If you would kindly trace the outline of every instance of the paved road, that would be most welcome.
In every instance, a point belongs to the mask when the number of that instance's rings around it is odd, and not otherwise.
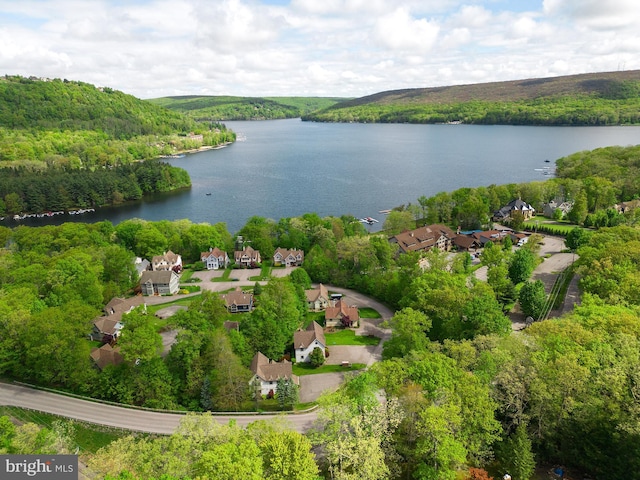
[[[155,412],[121,407],[84,400],[10,384],[0,383],[0,405],[15,406],[58,415],[76,420],[119,428],[143,432],[163,434],[170,434],[175,431],[184,415],[180,414]],[[317,417],[316,411],[308,413],[286,415],[293,429],[302,433],[308,431]],[[245,426],[254,421],[271,419],[280,416],[271,414],[261,415],[214,415],[220,423],[226,424],[232,419],[236,421],[238,425]]]

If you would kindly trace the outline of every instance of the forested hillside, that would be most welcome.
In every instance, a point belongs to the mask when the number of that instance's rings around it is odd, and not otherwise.
[[[126,164],[205,145],[213,146],[234,140],[234,134],[227,131],[223,125],[198,123],[184,116],[106,87],[100,88],[81,82],[55,79],[43,80],[13,76],[0,77],[0,166],[25,166],[32,168],[57,166],[64,168],[93,168],[98,166]],[[202,139],[189,133],[203,134]]]
[[[427,123],[449,123],[536,125],[611,125],[640,123],[640,71],[623,71],[515,81],[393,91],[385,92],[344,102],[304,116],[302,120],[338,122]]]
[[[311,112],[331,106],[343,100],[338,98],[310,97],[269,97],[259,98],[224,96],[180,96],[176,97],[166,97],[148,100],[153,104],[162,106],[169,109],[183,113],[199,121],[248,120],[263,120],[293,118],[298,118]]]

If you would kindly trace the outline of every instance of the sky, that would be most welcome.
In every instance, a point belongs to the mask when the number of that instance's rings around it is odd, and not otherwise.
[[[295,96],[359,97],[389,90],[430,87],[557,76],[582,73],[640,69],[640,1],[634,0],[130,0],[0,0],[0,75],[18,75],[75,80],[113,88],[143,99],[179,95]]]

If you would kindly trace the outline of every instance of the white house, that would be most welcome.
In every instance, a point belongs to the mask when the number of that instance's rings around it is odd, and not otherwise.
[[[320,348],[325,355],[326,349],[326,342],[323,329],[319,324],[314,321],[304,330],[299,330],[294,333],[294,345],[296,362],[310,362],[310,355],[315,348]]]
[[[182,260],[181,255],[173,253],[172,251],[168,251],[162,255],[154,256],[152,259],[152,271],[162,271],[173,270],[179,273],[182,269]]]
[[[217,247],[213,248],[210,248],[208,252],[201,252],[201,260],[206,266],[207,270],[214,270],[227,268],[230,264],[230,260],[228,254]]]
[[[304,251],[295,249],[290,250],[278,247],[275,251],[273,257],[273,266],[281,266],[283,265],[288,267],[293,266],[298,266],[302,264],[304,260]]]
[[[257,378],[260,383],[261,394],[271,396],[275,395],[277,388],[277,381],[282,378],[293,381],[294,384],[299,385],[299,378],[292,373],[292,363],[285,360],[282,362],[274,362],[268,359],[264,354],[257,352],[253,358],[251,364],[251,370],[254,375],[249,383],[251,386]]]

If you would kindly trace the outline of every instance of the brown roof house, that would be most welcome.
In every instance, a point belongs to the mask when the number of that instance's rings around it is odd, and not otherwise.
[[[318,288],[314,289],[305,290],[306,297],[308,309],[312,311],[323,311],[328,307],[330,303],[330,299],[327,288],[323,284],[319,284]]]
[[[172,251],[167,251],[163,255],[153,256],[151,264],[153,271],[162,271],[173,270],[179,273],[182,269],[182,260],[181,255],[173,253]]]
[[[314,321],[304,330],[299,330],[294,333],[294,345],[296,362],[298,363],[310,361],[310,354],[316,348],[320,348],[324,355],[326,350],[326,342],[323,329],[319,324]]]
[[[294,384],[299,385],[299,378],[292,373],[292,363],[285,360],[282,362],[274,362],[258,351],[253,358],[251,364],[251,370],[254,375],[249,383],[251,386],[257,378],[260,383],[261,395],[273,396],[276,392],[277,388],[277,381],[282,378],[293,381]]]
[[[221,297],[225,302],[227,310],[232,313],[245,312],[250,312],[253,308],[253,293],[243,292],[239,286],[237,289],[226,294],[222,294]]]
[[[304,260],[304,251],[295,249],[289,250],[280,247],[275,250],[273,257],[273,266],[281,266],[283,265],[288,267],[293,266],[298,266],[302,264]]]
[[[164,270],[162,271],[144,271],[140,279],[140,286],[143,295],[165,295],[174,294],[179,291],[179,282],[180,276],[173,270]]]
[[[228,255],[226,251],[222,251],[218,247],[210,248],[208,252],[201,252],[201,260],[205,265],[208,270],[215,270],[227,268],[230,264],[230,260]]]
[[[100,370],[104,369],[107,365],[118,365],[124,362],[124,357],[120,353],[119,347],[113,347],[107,343],[98,348],[93,348],[90,354],[96,365]]]
[[[442,251],[450,251],[453,245],[453,240],[456,235],[452,229],[444,225],[434,224],[398,234],[390,238],[389,241],[398,245],[400,252],[405,253],[417,251],[427,251],[433,248],[437,248]]]
[[[333,327],[337,326],[350,327],[357,327],[359,322],[359,311],[357,306],[348,306],[343,300],[339,300],[333,305],[326,308],[325,313],[325,323],[326,327]]]
[[[237,265],[247,268],[255,268],[257,264],[261,263],[261,259],[260,252],[256,250],[249,246],[245,246],[242,250],[236,250],[234,253],[234,260]]]
[[[123,314],[131,311],[136,307],[143,303],[142,298],[138,296],[126,299],[115,297],[103,308],[104,315],[93,320],[93,327],[92,331],[89,335],[90,339],[96,341],[100,341],[104,343],[110,343],[116,341],[123,327],[122,318]]]

